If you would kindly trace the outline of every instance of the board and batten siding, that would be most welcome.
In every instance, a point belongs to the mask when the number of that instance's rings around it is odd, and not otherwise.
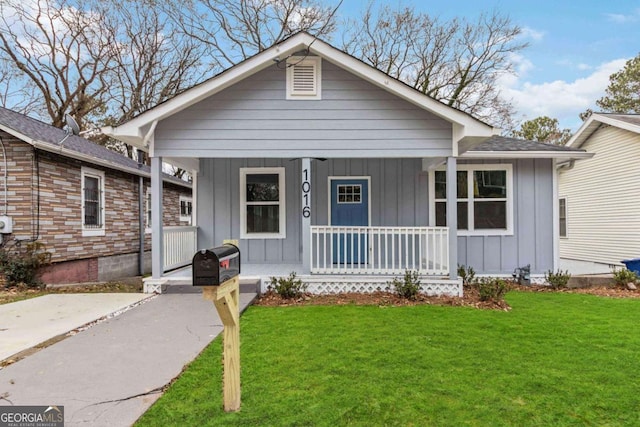
[[[286,100],[286,70],[275,64],[216,94],[158,123],[154,138],[154,155],[166,157],[221,158],[266,158],[307,157],[362,158],[364,149],[368,156],[401,158],[443,156],[452,155],[452,124],[363,80],[323,59],[322,64],[322,100]]]
[[[500,164],[509,163],[513,165],[514,204],[513,209],[514,231],[513,235],[499,236],[458,236],[458,264],[473,267],[478,274],[510,274],[516,268],[531,264],[531,273],[540,274],[553,269],[553,164],[551,159],[517,159],[519,160],[487,161],[465,161],[466,164]]]
[[[593,133],[581,148],[596,154],[593,158],[576,162],[573,169],[559,172],[559,198],[566,198],[567,214],[567,238],[560,238],[560,257],[565,258],[607,264],[620,265],[621,260],[640,257],[640,199],[637,194],[640,183],[640,135],[615,127],[604,127]]]
[[[240,239],[242,262],[261,264],[280,263],[301,263],[302,245],[301,237],[302,217],[300,184],[301,180],[301,160],[277,159],[201,159],[198,180],[198,249],[208,248],[218,245],[225,239],[239,239],[240,235],[240,167],[284,167],[286,187],[286,239]],[[312,160],[312,207],[311,221],[312,225],[328,225],[328,176],[370,176],[372,225],[401,226],[426,226],[428,222],[428,174],[421,172],[421,159],[330,159],[326,161]]]
[[[240,204],[239,195],[240,167],[284,167],[286,184],[286,239],[239,240],[243,262],[260,264],[279,263],[301,263],[302,246],[301,237],[301,161],[285,159],[201,159],[198,180],[198,244],[200,249],[216,246],[226,239],[240,239]],[[542,273],[553,268],[553,219],[552,160],[505,161],[513,165],[514,181],[514,236],[458,236],[458,263],[474,267],[479,274],[510,274],[514,268],[531,264],[533,273]],[[428,226],[429,220],[428,173],[421,170],[421,159],[328,159],[328,161],[312,160],[312,208],[311,224],[316,225],[328,225],[328,177],[370,176],[371,226]]]

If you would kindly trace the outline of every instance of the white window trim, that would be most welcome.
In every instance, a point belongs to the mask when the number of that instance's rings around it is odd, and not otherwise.
[[[105,236],[106,232],[105,225],[105,175],[104,171],[88,168],[83,166],[81,169],[81,183],[80,187],[81,197],[81,211],[82,233],[82,237],[101,236]],[[85,194],[84,190],[85,180],[86,176],[100,179],[99,180],[100,192],[100,218],[101,228],[95,228],[93,227],[89,228],[85,227]]]
[[[149,219],[150,217],[149,213],[151,210],[152,203],[151,196],[151,187],[147,186],[146,188],[144,204],[144,216],[145,234],[152,234],[152,229],[150,225]]]
[[[293,56],[288,58],[286,62],[286,100],[320,100],[322,91],[321,58],[319,57],[307,57]],[[293,85],[294,69],[296,65],[313,65],[315,77],[315,92],[312,94],[294,92]]]
[[[192,218],[192,214],[190,215],[182,215],[182,211],[181,207],[183,202],[187,203],[191,203],[192,209],[192,213],[193,211],[193,204],[192,197],[189,197],[180,195],[179,198],[179,205],[180,221],[183,222],[189,222],[189,224],[191,224]]]
[[[469,230],[457,230],[457,236],[508,236],[513,235],[514,216],[513,173],[513,164],[465,164],[463,165],[457,165],[457,171],[467,171],[468,186],[468,190],[473,189],[473,171],[502,170],[506,171],[507,188],[506,201],[506,229],[484,229],[474,230],[473,204],[474,198],[456,198],[456,205],[459,200],[467,201],[468,217]],[[430,226],[435,226],[436,222],[435,211],[435,170],[429,171],[429,220]],[[446,171],[446,168],[438,168],[437,171]]]
[[[560,239],[568,239],[569,235],[568,212],[568,198],[565,196],[561,196],[559,197],[558,198],[558,235]],[[560,200],[564,200],[565,206],[565,234],[564,236],[560,234]]]
[[[240,239],[282,239],[286,238],[286,203],[285,180],[285,167],[266,167],[262,168],[240,168]],[[246,213],[247,209],[246,194],[246,176],[253,174],[278,174],[279,198],[278,204],[279,206],[279,233],[247,233],[246,226]]]

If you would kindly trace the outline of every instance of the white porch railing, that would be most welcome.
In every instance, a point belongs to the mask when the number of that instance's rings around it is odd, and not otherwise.
[[[168,226],[163,228],[164,251],[163,268],[163,272],[187,265],[191,263],[197,248],[196,244],[197,232],[197,227],[193,226]]]
[[[332,226],[311,226],[311,274],[400,274],[407,270],[413,270],[423,275],[448,275],[449,271],[448,227],[354,227]]]

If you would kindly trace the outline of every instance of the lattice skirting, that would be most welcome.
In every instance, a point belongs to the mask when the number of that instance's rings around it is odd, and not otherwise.
[[[307,275],[303,276],[296,276],[307,285],[307,292],[315,294],[362,293],[368,293],[391,290],[390,283],[396,276],[380,277],[382,276],[362,276],[358,277],[348,276],[334,276],[330,275],[322,276],[314,276]],[[438,296],[442,295],[462,297],[463,293],[462,279],[455,280],[434,278],[426,276],[420,277],[422,293],[432,296]],[[268,279],[263,279],[261,285],[261,291],[266,293],[270,280]]]

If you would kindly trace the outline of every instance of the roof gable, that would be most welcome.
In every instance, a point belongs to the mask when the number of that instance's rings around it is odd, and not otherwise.
[[[155,123],[205,99],[262,70],[277,62],[281,61],[298,52],[306,50],[387,91],[454,124],[454,144],[464,139],[487,138],[497,133],[494,128],[466,113],[444,104],[391,77],[356,58],[306,33],[301,32],[253,56],[210,79],[181,93],[119,126],[102,128],[104,133],[145,150],[155,128]]]
[[[575,148],[579,148],[588,140],[591,135],[603,125],[607,125],[617,127],[632,132],[640,134],[640,115],[634,114],[600,113],[593,113],[585,121],[576,133],[571,138],[567,143],[567,146]]]

